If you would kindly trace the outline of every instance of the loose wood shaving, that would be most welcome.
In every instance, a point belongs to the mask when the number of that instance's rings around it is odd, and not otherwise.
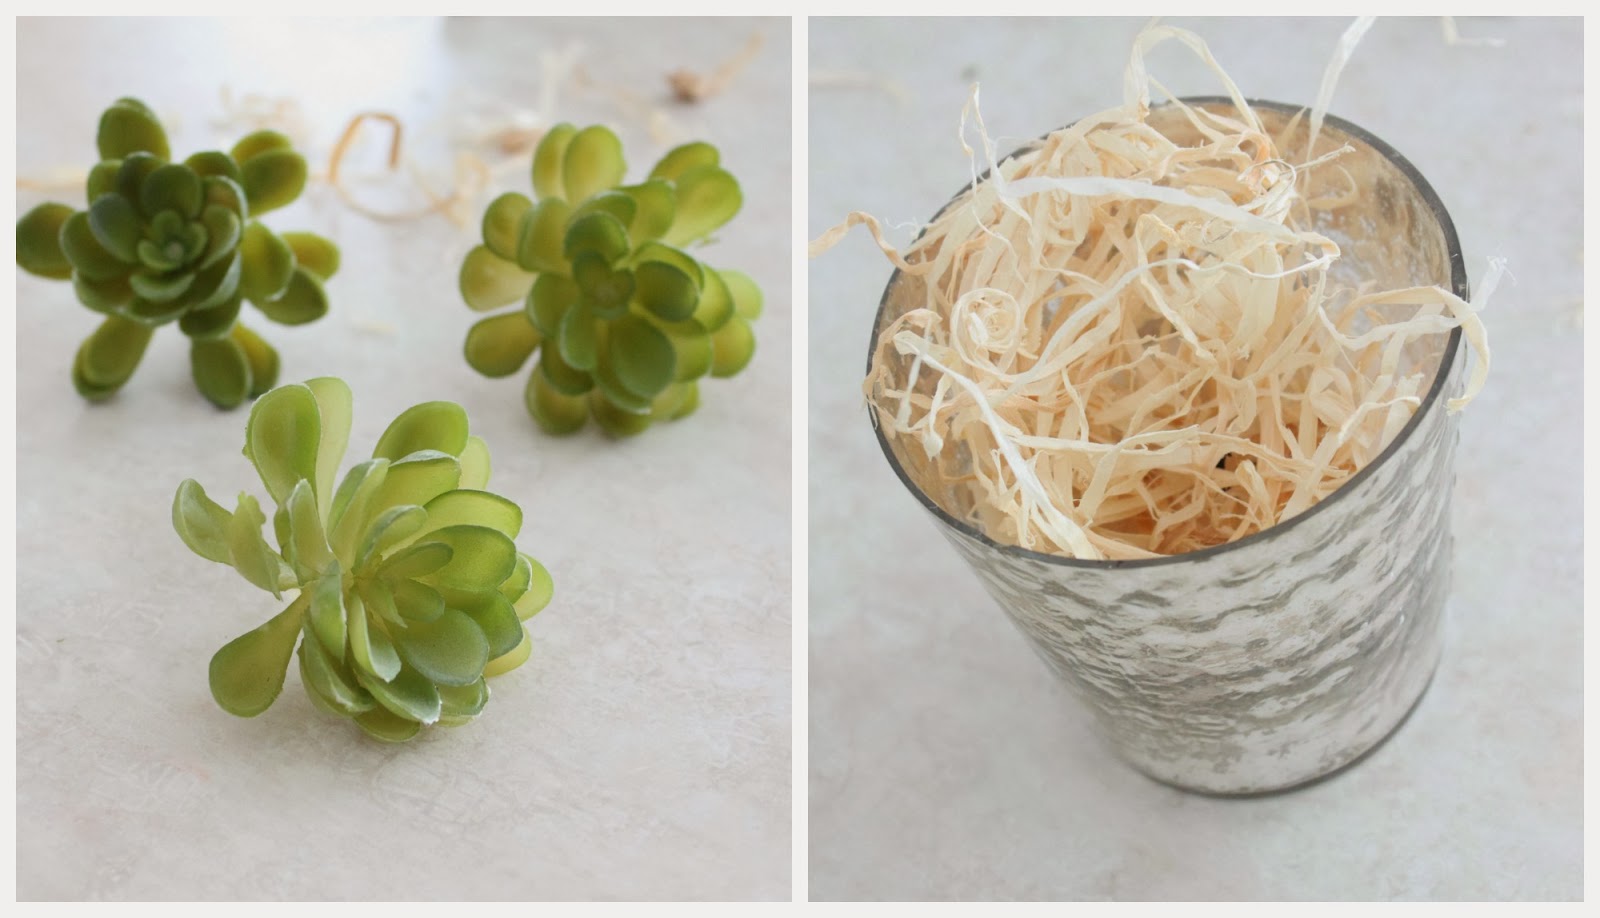
[[[736,76],[759,52],[764,42],[764,35],[755,32],[740,51],[721,64],[709,76],[683,68],[673,71],[667,75],[668,84],[677,100],[685,104],[695,104],[706,101],[725,90]]]
[[[882,330],[864,389],[884,434],[920,444],[927,466],[908,471],[955,495],[946,506],[998,542],[1085,559],[1129,559],[1178,554],[1236,540],[1284,521],[1330,495],[1383,450],[1420,404],[1433,368],[1414,366],[1407,342],[1460,328],[1476,358],[1463,394],[1448,409],[1461,410],[1482,390],[1490,361],[1486,333],[1471,305],[1444,288],[1352,289],[1329,272],[1342,253],[1334,241],[1310,229],[1313,209],[1348,207],[1361,197],[1356,187],[1307,200],[1303,176],[1313,169],[1336,169],[1347,148],[1291,163],[1197,35],[1154,25],[1137,37],[1126,73],[1124,105],[1083,119],[1002,165],[982,121],[975,87],[962,120],[962,135],[977,179],[977,156],[965,139],[970,116],[991,172],[902,251],[888,242],[875,218],[858,212],[811,244],[813,256],[837,242],[852,226],[865,225],[892,264],[925,281],[925,301]],[[1172,102],[1201,139],[1197,146],[1180,146],[1147,124],[1152,85],[1143,57],[1152,46],[1172,39],[1187,45],[1220,77],[1237,109],[1223,114]],[[1481,306],[1498,282],[1504,264],[1493,259],[1476,298]],[[1330,66],[1335,76],[1366,24],[1357,22]],[[1326,79],[1314,123],[1332,91]]]

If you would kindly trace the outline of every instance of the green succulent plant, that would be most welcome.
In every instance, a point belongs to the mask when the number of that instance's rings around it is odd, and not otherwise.
[[[760,288],[744,273],[712,268],[684,251],[728,222],[742,206],[741,186],[720,164],[720,152],[708,143],[689,143],[669,151],[640,184],[622,185],[627,169],[619,139],[604,126],[551,128],[534,152],[531,175],[537,201],[512,191],[492,201],[482,220],[482,243],[468,252],[460,271],[459,288],[469,308],[486,312],[522,300],[523,308],[481,319],[469,330],[464,347],[468,364],[488,377],[514,375],[536,351],[538,361],[524,391],[527,410],[543,430],[559,434],[579,430],[591,414],[605,431],[617,437],[640,433],[656,421],[683,418],[699,405],[698,379],[734,376],[749,363],[756,345],[752,325],[763,307]]]
[[[242,302],[247,299],[273,321],[294,326],[316,320],[328,311],[323,283],[337,271],[340,252],[331,241],[311,233],[274,233],[255,217],[295,201],[305,186],[308,166],[286,136],[273,131],[257,131],[238,142],[229,153],[208,150],[171,163],[167,135],[154,113],[141,101],[124,97],[103,112],[96,135],[100,160],[87,174],[85,211],[60,203],[41,203],[18,220],[16,259],[21,269],[45,278],[70,280],[80,303],[106,317],[79,349],[72,368],[73,383],[83,397],[97,402],[117,392],[134,373],[156,328],[174,321],[191,340],[191,370],[198,389],[217,406],[230,409],[270,389],[276,382],[280,358],[271,346],[239,321]]]
[[[250,718],[268,709],[280,693],[297,643],[301,681],[316,707],[352,720],[368,734],[391,743],[411,739],[427,724],[463,724],[481,712],[490,694],[486,679],[522,665],[532,648],[524,622],[547,604],[554,588],[545,567],[515,547],[523,513],[514,502],[487,491],[490,455],[482,439],[469,434],[467,414],[451,402],[427,402],[404,411],[380,437],[371,459],[354,466],[334,488],[351,424],[351,390],[335,377],[272,389],[254,404],[247,424],[245,450],[278,508],[273,518],[277,551],[261,535],[266,517],[255,498],[242,492],[232,513],[208,498],[200,484],[188,479],[177,488],[172,521],[183,541],[201,557],[234,567],[246,580],[282,599],[285,593],[297,594],[281,613],[219,649],[210,663],[210,689],[218,705],[230,713]]]

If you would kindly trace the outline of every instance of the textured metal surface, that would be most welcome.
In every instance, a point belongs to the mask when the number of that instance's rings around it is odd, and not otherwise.
[[[1095,714],[1101,731],[1124,758],[1154,778],[1189,789],[1226,794],[1266,793],[1314,780],[1360,757],[1396,728],[1422,694],[1440,657],[1442,621],[1450,580],[1449,507],[1458,421],[1443,404],[1460,391],[1463,362],[1458,334],[1416,341],[1407,351],[1408,364],[1430,376],[1431,389],[1418,412],[1384,453],[1338,492],[1295,519],[1236,543],[1153,561],[1095,562],[1045,555],[998,543],[977,529],[961,497],[932,478],[918,447],[878,437],[892,465],[1046,663],[1069,683]],[[1338,273],[1390,287],[1437,283],[1467,293],[1458,239],[1441,202],[1412,166],[1381,141],[1347,123],[1330,117],[1317,150],[1348,142],[1357,152],[1340,163],[1364,191],[1362,206],[1333,214],[1316,227],[1339,242],[1345,254]],[[875,331],[921,301],[920,280],[896,272],[885,293]],[[1270,131],[1283,126],[1295,108],[1255,101]]]
[[[1126,568],[1065,567],[1034,557],[1002,552],[949,526],[942,529],[1039,654],[1094,711],[1101,730],[1124,757],[1151,776],[1180,786],[1219,793],[1254,793],[1290,787],[1331,772],[1366,752],[1398,725],[1423,691],[1439,658],[1441,626],[1449,584],[1449,499],[1458,423],[1438,401],[1397,452],[1313,518],[1233,551],[1167,564]]]

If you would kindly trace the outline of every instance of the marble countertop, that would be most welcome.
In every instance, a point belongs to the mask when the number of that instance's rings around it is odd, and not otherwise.
[[[307,228],[337,239],[345,256],[326,319],[299,329],[254,323],[282,353],[284,382],[337,372],[354,388],[353,458],[407,405],[443,397],[463,403],[494,453],[494,488],[519,501],[528,515],[519,543],[553,572],[556,598],[532,623],[535,649],[527,666],[496,681],[493,700],[477,723],[388,747],[313,709],[292,669],[277,705],[252,721],[223,714],[207,692],[207,664],[215,649],[278,611],[273,598],[188,552],[172,530],[169,509],[178,481],[193,476],[218,496],[263,489],[239,451],[247,412],[218,413],[193,390],[182,336],[159,332],[133,381],[109,404],[89,406],[74,393],[67,374],[78,343],[97,323],[63,283],[17,279],[17,896],[22,899],[788,899],[791,858],[790,390],[791,78],[789,20],[395,20],[380,22],[19,20],[17,174],[33,184],[68,186],[50,195],[19,189],[18,213],[49,197],[79,201],[101,108],[120,95],[140,95],[168,121],[175,152],[218,147],[245,133],[237,113],[293,99],[303,144],[320,171],[351,114],[392,110],[408,124],[408,152],[439,190],[451,184],[451,146],[522,113],[618,127],[636,175],[675,142],[702,137],[717,143],[745,190],[745,209],[711,253],[716,264],[744,268],[767,292],[754,363],[736,380],[706,382],[698,415],[618,443],[589,430],[566,440],[541,435],[522,408],[522,380],[487,380],[466,367],[460,345],[475,316],[458,299],[455,276],[489,195],[476,201],[465,229],[441,218],[378,224],[344,207],[325,184],[268,220],[275,228]],[[370,206],[401,209],[422,203],[405,177],[381,176],[383,134],[371,126],[345,168]],[[680,66],[708,73],[756,36],[764,43],[723,93],[695,107],[672,102],[664,76]],[[527,159],[496,172],[491,190],[528,190]]]
[[[1502,46],[1447,42],[1440,19],[1379,20],[1354,52],[1331,110],[1379,135],[1411,159],[1451,209],[1475,279],[1491,254],[1507,257],[1513,275],[1484,315],[1494,352],[1489,386],[1463,418],[1454,511],[1456,573],[1443,663],[1414,717],[1369,759],[1330,780],[1290,794],[1241,801],[1195,796],[1157,784],[1121,764],[1091,732],[1087,715],[1033,654],[880,457],[858,388],[874,310],[892,268],[860,229],[810,266],[810,894],[813,899],[1574,899],[1582,896],[1581,337],[1582,315],[1582,21],[1467,18],[1457,23],[1461,37],[1501,39]],[[1001,150],[1119,101],[1129,43],[1143,20],[810,20],[810,237],[860,209],[892,223],[899,243],[971,177],[956,131],[970,82],[981,81],[984,119]],[[1177,20],[1200,33],[1247,96],[1310,104],[1345,20]],[[1220,87],[1191,57],[1167,45],[1152,55],[1152,71],[1178,94],[1215,94]]]

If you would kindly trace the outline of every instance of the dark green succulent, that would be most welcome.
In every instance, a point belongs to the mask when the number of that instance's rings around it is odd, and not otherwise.
[[[581,428],[590,414],[612,436],[638,434],[656,421],[683,418],[699,405],[698,379],[735,375],[749,363],[756,344],[751,323],[760,313],[763,298],[757,285],[744,273],[711,268],[681,248],[704,240],[733,217],[743,204],[738,181],[721,167],[718,149],[700,141],[676,147],[659,161],[644,182],[623,186],[626,167],[619,139],[604,126],[551,128],[534,153],[532,173],[536,202],[517,192],[503,194],[489,205],[482,224],[483,243],[468,253],[460,273],[460,292],[470,308],[484,312],[521,300],[525,308],[485,318],[471,328],[464,347],[469,364],[488,377],[515,374],[536,350],[539,359],[525,390],[526,408],[537,423],[550,433],[568,433]]]
[[[180,484],[173,506],[173,524],[186,544],[201,557],[234,567],[248,582],[277,596],[299,594],[277,617],[225,645],[210,661],[210,684],[214,699],[227,712],[247,718],[264,712],[278,697],[297,642],[302,683],[316,707],[349,719],[378,739],[403,742],[430,724],[459,725],[480,714],[490,694],[485,679],[516,668],[528,658],[532,643],[522,622],[546,606],[554,589],[545,568],[514,545],[524,517],[516,503],[486,491],[490,470],[487,445],[469,432],[465,411],[449,401],[419,404],[399,415],[380,438],[371,459],[356,465],[334,488],[352,420],[350,389],[336,377],[276,388],[256,401],[247,424],[245,450],[278,508],[273,518],[277,550],[261,536],[266,517],[255,498],[242,493],[232,514],[209,498],[193,479]]]
[[[310,233],[276,234],[254,217],[293,202],[303,190],[307,175],[306,161],[280,132],[260,131],[243,138],[230,152],[204,151],[171,163],[166,133],[153,112],[140,101],[124,97],[101,116],[97,138],[100,161],[88,174],[86,211],[58,203],[40,204],[17,223],[17,265],[34,275],[71,281],[80,303],[107,317],[78,350],[71,376],[79,393],[92,401],[108,398],[126,383],[141,360],[155,328],[174,321],[191,340],[191,368],[198,389],[218,407],[231,408],[272,388],[280,362],[274,348],[238,321],[243,300],[249,300],[271,320],[292,325],[315,321],[329,308],[322,284],[338,269],[339,251],[331,241]]]

